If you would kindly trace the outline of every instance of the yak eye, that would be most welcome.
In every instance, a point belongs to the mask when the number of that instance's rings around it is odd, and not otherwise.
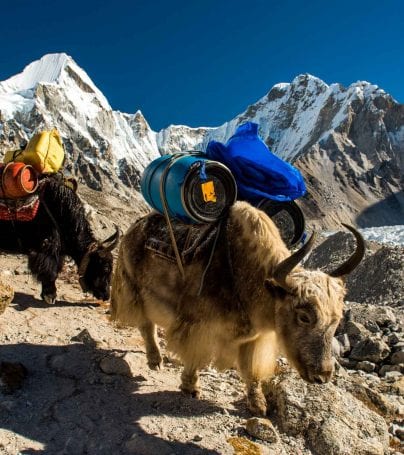
[[[306,326],[311,324],[312,320],[310,316],[306,311],[302,310],[297,310],[297,321],[299,325],[301,325]]]

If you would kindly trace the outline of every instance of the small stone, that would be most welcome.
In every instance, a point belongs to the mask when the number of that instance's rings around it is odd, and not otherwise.
[[[347,333],[343,333],[345,334],[339,335],[336,338],[338,341],[341,347],[341,355],[343,355],[351,349],[349,338]]]
[[[227,441],[233,448],[235,454],[258,455],[263,455],[263,452],[261,446],[251,441],[244,437],[240,437],[236,436],[237,437],[230,437]]]
[[[351,346],[355,346],[358,342],[364,339],[370,335],[370,332],[361,324],[357,322],[351,321],[347,321],[345,325],[345,331],[349,337],[349,341]]]
[[[397,364],[404,363],[404,350],[400,350],[393,353],[391,357],[391,363],[393,364]]]
[[[402,373],[398,371],[390,371],[385,374],[385,377],[388,382],[389,381],[393,382],[402,377]]]
[[[129,366],[122,356],[107,356],[100,360],[99,365],[102,371],[107,374],[113,374],[131,377],[132,375]]]
[[[399,336],[395,333],[393,333],[389,335],[387,341],[390,346],[396,345],[400,340]]]
[[[356,368],[358,369],[366,372],[369,373],[373,372],[375,369],[375,364],[371,362],[367,361],[361,361],[357,363]]]
[[[367,321],[365,324],[365,326],[369,331],[373,333],[377,333],[380,332],[380,328],[378,324],[376,322],[372,321]]]
[[[349,358],[341,358],[337,360],[340,364],[342,366],[350,370],[355,369],[357,364],[357,362],[356,361]]]
[[[394,365],[386,364],[382,366],[379,371],[379,376],[383,376],[388,372],[396,372],[401,370],[400,366],[398,365]]]
[[[14,292],[13,288],[8,285],[1,282],[0,283],[0,314],[2,314],[10,303],[13,301],[14,297]]]
[[[202,436],[198,435],[195,435],[192,440],[196,442],[198,442],[202,441],[203,437],[202,439]]]
[[[246,431],[252,436],[257,438],[271,443],[275,443],[279,440],[279,436],[276,430],[273,426],[270,420],[261,418],[254,417],[247,420],[246,427]]]

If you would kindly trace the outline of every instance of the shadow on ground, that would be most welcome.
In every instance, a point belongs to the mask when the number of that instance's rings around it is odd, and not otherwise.
[[[71,302],[63,300],[57,300],[54,304],[50,305],[46,303],[42,300],[38,299],[31,295],[20,292],[15,292],[13,302],[12,300],[11,306],[13,306],[15,310],[19,311],[23,311],[29,308],[34,308],[47,309],[57,307],[95,307],[100,305],[96,302],[87,301],[81,302]]]
[[[103,357],[111,355],[111,351],[98,348],[91,344],[75,343],[63,346],[24,344],[0,345],[0,357],[2,361],[21,362],[28,369],[28,376],[20,389],[10,395],[0,394],[0,421],[3,428],[36,442],[28,445],[19,452],[26,455],[41,454],[79,454],[110,455],[130,453],[145,454],[215,454],[219,452],[203,449],[193,442],[183,443],[171,439],[169,434],[163,439],[154,434],[148,434],[142,429],[140,419],[145,416],[174,416],[187,418],[197,415],[206,415],[221,411],[215,404],[205,401],[198,401],[173,391],[162,392],[138,393],[141,381],[146,381],[143,377],[132,378],[116,375],[106,375],[99,369],[99,362]],[[43,449],[39,449],[38,443],[43,444]],[[17,297],[18,305],[23,304]],[[130,452],[127,444],[130,439]]]

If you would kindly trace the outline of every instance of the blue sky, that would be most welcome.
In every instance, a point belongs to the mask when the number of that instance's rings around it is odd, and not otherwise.
[[[261,97],[277,82],[289,82],[300,73],[312,73],[328,83],[338,82],[347,85],[358,80],[367,80],[382,87],[400,102],[404,102],[404,4],[402,0],[368,1],[358,0],[321,1],[315,0],[250,1],[190,0],[75,1],[48,1],[15,0],[3,3],[0,12],[0,81],[22,70],[25,65],[47,53],[66,52],[84,69],[105,95],[114,109],[130,113],[141,109],[153,129],[158,130],[170,124],[186,124],[192,126],[217,126],[232,118]]]

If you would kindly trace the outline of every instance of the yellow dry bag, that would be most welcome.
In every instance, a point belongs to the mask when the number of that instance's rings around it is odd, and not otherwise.
[[[31,165],[39,173],[57,173],[62,166],[64,161],[64,148],[62,140],[57,130],[55,128],[50,131],[41,131],[34,135],[28,143],[24,150],[12,151],[7,152],[4,158],[4,163],[12,162],[10,161],[21,162]]]

